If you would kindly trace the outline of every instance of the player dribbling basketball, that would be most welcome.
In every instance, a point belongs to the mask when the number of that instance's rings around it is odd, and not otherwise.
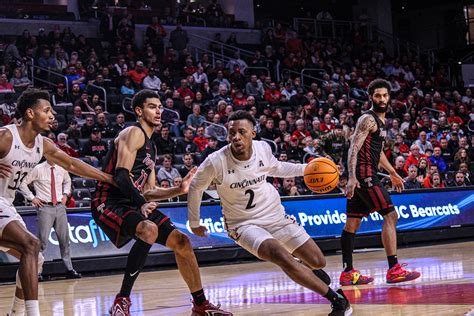
[[[203,193],[213,181],[217,183],[217,191],[220,197],[228,235],[238,244],[259,258],[276,264],[295,282],[327,298],[332,305],[332,311],[329,315],[336,316],[349,315],[353,312],[350,304],[341,290],[334,291],[310,270],[324,268],[326,262],[324,256],[319,248],[302,227],[286,215],[278,193],[274,187],[266,181],[267,176],[282,177],[303,176],[305,165],[280,162],[274,157],[268,144],[260,141],[254,141],[256,120],[246,111],[237,111],[229,117],[228,138],[230,144],[209,156],[200,166],[190,186],[188,196],[189,223],[194,234],[205,237],[207,229],[200,225],[200,205]],[[293,256],[302,260],[305,265],[294,260]]]

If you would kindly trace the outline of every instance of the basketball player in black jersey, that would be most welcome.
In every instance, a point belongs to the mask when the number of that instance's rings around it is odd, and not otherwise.
[[[160,124],[162,107],[158,94],[150,90],[142,90],[133,97],[132,105],[138,120],[137,124],[123,130],[115,140],[107,156],[104,171],[113,175],[118,188],[102,182],[98,183],[92,206],[92,216],[113,243],[119,248],[125,245],[132,239],[136,240],[129,254],[122,286],[110,310],[111,315],[130,315],[131,302],[129,297],[134,283],[144,265],[150,249],[155,242],[168,247],[174,251],[179,271],[187,284],[193,297],[193,315],[207,315],[206,312],[216,312],[220,315],[233,315],[221,310],[206,300],[202,286],[197,261],[190,242],[187,236],[176,229],[170,219],[158,210],[156,201],[170,198],[187,193],[191,181],[197,169],[192,169],[184,179],[180,187],[168,188],[157,188],[155,171],[156,149],[154,144],[150,139],[155,127]]]
[[[383,147],[387,132],[385,125],[385,115],[389,103],[391,88],[390,83],[381,79],[376,79],[369,84],[368,89],[369,97],[372,103],[371,109],[362,115],[357,122],[348,155],[348,170],[349,176],[346,193],[347,197],[347,221],[343,230],[341,238],[344,271],[340,274],[340,285],[368,284],[373,281],[372,277],[361,275],[359,271],[353,268],[352,259],[352,254],[354,246],[355,233],[360,226],[362,218],[373,212],[378,212],[384,219],[382,230],[382,240],[388,260],[389,268],[386,277],[387,283],[396,283],[414,280],[420,276],[419,272],[405,270],[397,261],[397,242],[396,227],[398,216],[387,190],[383,187],[377,174],[379,166],[389,172],[392,185],[400,193],[403,188],[403,180],[396,172],[384,154]]]

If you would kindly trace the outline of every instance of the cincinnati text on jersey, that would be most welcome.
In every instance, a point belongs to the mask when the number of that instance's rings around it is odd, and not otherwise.
[[[37,162],[32,162],[24,160],[21,161],[17,160],[13,160],[11,164],[12,164],[13,167],[25,168],[34,168],[37,164]]]
[[[239,182],[235,182],[230,185],[231,190],[232,189],[236,189],[236,188],[240,189],[245,188],[252,185],[256,184],[260,182],[265,181],[266,177],[266,175],[263,175],[261,176],[251,180],[245,179]]]

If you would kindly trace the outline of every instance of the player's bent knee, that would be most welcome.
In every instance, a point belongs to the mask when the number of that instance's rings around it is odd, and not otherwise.
[[[321,258],[318,257],[316,261],[316,267],[313,268],[315,269],[321,269],[325,267],[327,263],[325,258],[324,256]]]
[[[149,244],[153,244],[156,240],[158,236],[158,228],[156,224],[150,221],[146,220],[139,223],[137,227],[136,232],[137,237]]]
[[[175,250],[176,251],[186,251],[192,249],[190,240],[189,239],[186,235],[176,230],[169,236],[168,241],[171,249]]]
[[[346,223],[344,227],[344,230],[351,233],[355,233],[359,228],[361,223],[361,219],[352,217],[348,217]]]
[[[31,236],[27,238],[26,238],[24,242],[21,246],[22,246],[22,255],[29,255],[37,257],[38,256],[40,251],[41,243],[38,238],[34,237],[35,236]]]
[[[259,256],[263,259],[271,262],[276,264],[281,267],[287,267],[292,265],[296,262],[289,253],[282,247],[271,242],[265,241],[260,247],[258,251]]]
[[[394,210],[384,215],[384,221],[388,221],[387,222],[396,224],[398,221],[398,215],[396,211]]]
[[[325,267],[326,265],[326,260],[324,257],[324,255],[321,259],[319,256],[312,258],[310,262],[306,262],[304,263],[312,269],[321,269]]]

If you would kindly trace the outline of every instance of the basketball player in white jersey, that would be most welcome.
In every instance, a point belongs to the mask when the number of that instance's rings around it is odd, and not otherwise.
[[[188,191],[188,213],[191,230],[198,236],[206,236],[207,228],[200,225],[200,206],[203,192],[212,182],[216,183],[228,234],[239,245],[259,258],[276,264],[295,282],[327,298],[332,303],[332,312],[328,315],[351,315],[352,309],[342,290],[334,291],[313,273],[312,269],[322,269],[326,264],[324,256],[319,248],[302,227],[286,215],[277,190],[266,180],[267,176],[280,177],[303,176],[305,165],[280,162],[274,157],[268,144],[261,141],[254,141],[256,121],[247,111],[238,111],[229,116],[228,135],[229,145],[210,155],[199,167]],[[294,260],[293,256],[299,258],[304,264]]]
[[[111,176],[77,159],[72,158],[62,151],[58,149],[50,139],[41,137],[40,133],[48,131],[54,119],[53,110],[49,101],[50,97],[48,92],[35,89],[29,89],[22,93],[17,102],[17,114],[22,117],[20,125],[7,125],[0,129],[0,162],[2,169],[0,176],[0,251],[5,251],[19,259],[19,269],[17,273],[17,288],[14,302],[9,315],[24,315],[26,309],[26,315],[39,315],[38,292],[38,266],[43,260],[39,257],[40,243],[38,239],[28,231],[21,217],[13,206],[16,191],[24,179],[40,160],[43,156],[48,160],[79,176],[114,183]]]

